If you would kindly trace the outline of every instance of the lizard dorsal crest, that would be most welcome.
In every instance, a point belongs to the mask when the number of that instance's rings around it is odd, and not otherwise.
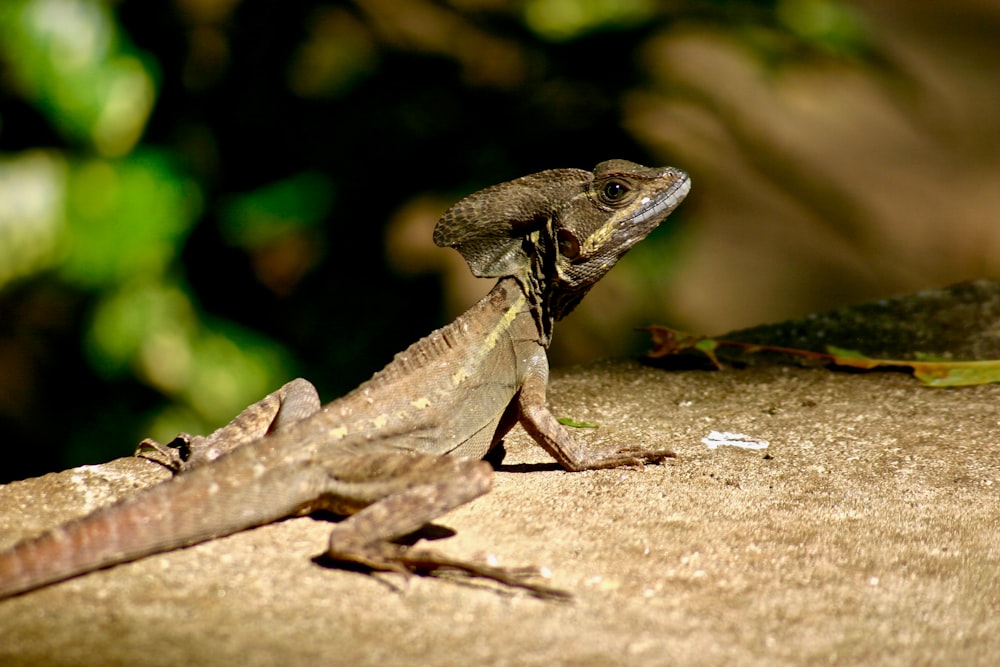
[[[577,169],[554,169],[540,172],[490,187],[475,193],[458,202],[444,214],[435,227],[433,239],[438,246],[454,248],[460,252],[475,276],[489,278],[522,275],[530,269],[530,259],[524,243],[525,237],[545,226],[551,216],[566,199],[581,192],[595,178],[591,172]]]

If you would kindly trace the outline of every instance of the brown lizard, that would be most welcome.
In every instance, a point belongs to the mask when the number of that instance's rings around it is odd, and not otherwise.
[[[691,183],[685,173],[673,168],[649,168],[619,159],[600,163],[593,172],[575,169],[548,170],[484,189],[460,201],[445,213],[434,230],[435,244],[457,248],[477,276],[500,279],[490,293],[453,322],[413,344],[369,380],[345,396],[322,407],[312,384],[296,379],[245,410],[230,423],[207,437],[180,435],[167,447],[146,439],[136,454],[158,458],[177,473],[172,479],[0,552],[0,599],[101,568],[216,538],[287,517],[323,510],[346,516],[331,531],[327,556],[375,570],[404,572],[453,569],[550,596],[562,592],[527,581],[521,572],[456,560],[424,549],[407,548],[395,542],[448,511],[490,491],[493,468],[482,460],[517,421],[566,470],[573,471],[657,462],[673,453],[628,447],[597,453],[583,449],[546,408],[547,356],[553,323],[568,313],[624,253],[665,219],[687,194]]]

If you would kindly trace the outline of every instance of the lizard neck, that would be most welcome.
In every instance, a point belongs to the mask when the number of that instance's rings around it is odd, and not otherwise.
[[[539,241],[539,233],[528,237],[527,242],[533,245],[531,269],[523,275],[517,277],[516,281],[526,296],[539,332],[539,340],[544,347],[548,348],[551,340],[554,323],[570,313],[587,293],[592,285],[588,284],[573,285],[559,279],[556,264],[556,253]]]
[[[537,329],[537,340],[547,350],[551,341],[553,325],[556,318],[553,314],[550,295],[545,281],[539,279],[540,272],[533,271],[525,275],[514,277],[504,277],[499,280],[493,291],[503,291],[505,295],[505,301],[512,304],[522,293],[526,301],[526,306]]]

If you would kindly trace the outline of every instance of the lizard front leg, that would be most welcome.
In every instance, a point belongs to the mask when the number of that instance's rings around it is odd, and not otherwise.
[[[538,573],[535,569],[506,569],[451,558],[431,550],[411,548],[393,541],[417,530],[439,516],[488,492],[492,485],[492,467],[484,461],[452,457],[408,453],[360,455],[348,464],[356,477],[361,473],[355,487],[340,489],[320,502],[320,506],[338,513],[349,513],[352,504],[370,493],[396,490],[368,505],[336,525],[330,535],[327,556],[337,561],[359,564],[376,571],[391,571],[406,574],[413,572],[431,573],[444,570],[453,570],[527,590],[542,597],[565,598],[569,595],[563,591],[528,581],[525,576]],[[342,462],[328,465],[329,474],[342,480],[345,467]]]
[[[310,416],[319,410],[321,406],[318,394],[314,386],[306,380],[299,378],[287,383],[262,399],[246,408],[230,422],[207,436],[191,436],[186,433],[179,433],[171,442],[164,445],[152,439],[144,439],[138,446],[134,455],[160,464],[175,472],[183,472],[215,460],[234,449]]]
[[[529,361],[527,372],[518,397],[519,421],[531,437],[551,455],[567,470],[574,471],[617,467],[627,465],[640,465],[676,456],[671,450],[647,450],[636,447],[624,447],[607,452],[587,452],[555,418],[546,406],[546,393],[549,371],[547,358],[543,349],[539,348]]]

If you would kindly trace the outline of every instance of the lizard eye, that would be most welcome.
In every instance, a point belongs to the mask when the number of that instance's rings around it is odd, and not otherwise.
[[[621,181],[615,180],[609,180],[603,187],[601,191],[601,197],[606,203],[613,204],[622,200],[630,190],[629,186]]]
[[[578,239],[570,232],[564,229],[559,229],[556,234],[559,252],[564,257],[571,260],[576,258],[580,252],[580,244]]]

